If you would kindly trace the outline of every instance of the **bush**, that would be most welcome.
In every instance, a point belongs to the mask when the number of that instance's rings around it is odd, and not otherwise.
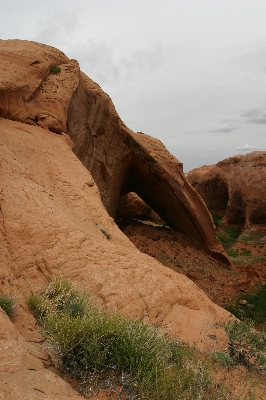
[[[228,250],[227,253],[230,257],[238,257],[238,252],[234,250]]]
[[[173,400],[194,399],[197,392],[197,399],[215,400],[224,399],[221,389],[213,384],[207,367],[196,359],[194,350],[179,341],[170,339],[153,326],[140,321],[129,320],[118,313],[109,314],[92,305],[91,300],[83,293],[79,292],[68,282],[62,279],[55,279],[39,299],[28,300],[32,308],[37,315],[43,334],[56,348],[60,357],[65,370],[79,378],[84,382],[89,382],[91,377],[94,382],[101,381],[101,388],[113,389],[119,387],[135,398],[148,399],[162,399]],[[83,389],[83,393],[88,394],[88,389]]]
[[[31,295],[28,300],[27,303],[27,304],[29,308],[34,314],[35,316],[39,316],[41,312],[41,308],[42,306],[41,304],[42,302],[40,297],[35,295]]]
[[[240,254],[242,256],[251,256],[252,255],[251,250],[247,249],[243,249]]]
[[[214,223],[216,227],[218,227],[221,219],[223,219],[217,215],[213,210],[211,210],[209,211],[212,217]]]
[[[50,74],[57,74],[61,72],[61,68],[60,67],[56,65],[52,65],[50,68]]]
[[[0,297],[0,306],[5,312],[8,316],[11,316],[14,312],[14,298],[6,294],[5,294],[1,296]]]
[[[233,364],[233,361],[229,354],[225,352],[215,352],[214,354],[213,352],[212,358],[214,361],[218,363],[228,367]]]
[[[259,369],[266,369],[266,334],[262,332],[259,332],[254,329],[254,323],[251,319],[247,319],[243,321],[238,321],[232,322],[226,327],[226,331],[230,339],[229,349],[230,355],[233,360],[235,364],[241,364],[251,368],[255,367]]]
[[[111,238],[111,236],[105,229],[101,228],[100,231],[105,235],[108,240],[112,239]]]

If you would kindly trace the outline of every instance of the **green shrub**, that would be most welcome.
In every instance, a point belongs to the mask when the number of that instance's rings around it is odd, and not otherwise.
[[[251,250],[247,249],[243,249],[240,253],[241,256],[251,256],[252,255]]]
[[[226,327],[226,331],[230,339],[229,350],[230,356],[236,364],[241,364],[251,368],[255,367],[259,369],[266,369],[266,334],[262,332],[259,332],[254,329],[254,323],[251,319],[247,319],[243,321],[236,321],[232,322]]]
[[[213,352],[212,358],[214,361],[218,363],[228,367],[229,366],[233,364],[233,361],[229,354],[225,352],[215,352],[214,354]]]
[[[216,214],[213,210],[209,210],[210,213],[212,217],[214,223],[216,227],[218,227],[221,219],[222,219],[221,217]]]
[[[61,72],[61,68],[59,66],[55,65],[51,65],[50,70],[50,74],[57,74]]]
[[[89,298],[83,293],[79,292],[68,282],[61,278],[53,281],[38,300],[31,298],[32,309],[37,311],[43,335],[54,345],[58,352],[65,370],[81,379],[83,383],[93,381],[101,381],[101,388],[108,388],[114,390],[118,386],[134,397],[143,399],[194,400],[197,392],[197,399],[216,400],[226,398],[221,391],[212,381],[207,366],[196,359],[195,350],[180,342],[169,338],[153,326],[140,321],[129,320],[118,313],[110,314],[93,306]]]
[[[35,295],[31,295],[28,300],[27,303],[28,306],[31,311],[36,317],[40,317],[43,311],[43,302],[41,298],[41,297]]]
[[[0,296],[0,306],[5,312],[8,316],[11,316],[14,312],[14,306],[15,308],[14,302],[14,298],[6,294],[2,294],[4,295]]]
[[[227,253],[230,257],[238,257],[238,252],[234,250],[228,250]]]
[[[108,240],[112,239],[111,238],[111,236],[105,229],[101,228],[100,231],[105,235]]]

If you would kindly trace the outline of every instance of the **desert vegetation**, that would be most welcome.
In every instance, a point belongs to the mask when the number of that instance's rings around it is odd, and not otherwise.
[[[28,301],[28,306],[37,318],[42,332],[46,339],[50,341],[58,352],[63,369],[77,378],[80,382],[80,391],[86,395],[90,395],[103,388],[127,393],[127,399],[213,399],[217,400],[227,398],[225,389],[217,386],[211,376],[208,364],[199,360],[196,355],[196,350],[177,340],[171,339],[152,326],[141,321],[129,320],[117,312],[110,314],[96,307],[85,293],[78,291],[71,283],[61,278],[52,281],[42,296],[31,296]]]
[[[230,248],[234,245],[237,239],[240,235],[241,233],[241,229],[239,228],[234,228],[230,226],[226,227],[220,227],[220,230],[223,232],[217,235],[217,236],[223,246],[227,252],[230,252]]]
[[[100,229],[100,230],[105,236],[109,241],[111,238],[111,234],[110,234],[103,228]]]
[[[14,299],[13,297],[6,294],[4,294],[0,296],[0,306],[5,312],[8,316],[11,316],[14,312],[15,303],[14,305]]]
[[[250,319],[246,319],[242,321],[236,321],[229,324],[226,328],[227,333],[230,339],[229,346],[229,354],[231,359],[233,360],[234,364],[241,364],[254,369],[264,371],[262,370],[266,370],[266,335],[264,332],[260,332],[254,329],[254,322]]]
[[[50,74],[55,75],[53,74],[57,74],[61,72],[61,68],[59,66],[55,65],[51,65],[50,70]]]

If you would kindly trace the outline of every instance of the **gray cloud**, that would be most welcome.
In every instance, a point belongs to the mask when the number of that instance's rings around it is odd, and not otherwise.
[[[226,126],[225,127],[212,130],[209,131],[209,133],[229,133],[237,130],[241,128],[242,127],[233,123],[231,123]]]
[[[9,0],[1,2],[0,31],[2,39],[15,38],[38,41],[58,48],[70,58],[75,58],[80,64],[81,70],[98,83],[111,97],[120,116],[132,130],[145,132],[166,142],[168,149],[184,163],[184,170],[188,170],[206,163],[215,163],[238,152],[255,150],[239,145],[247,143],[257,144],[257,149],[266,149],[266,137],[265,132],[266,114],[265,91],[266,54],[265,25],[266,2],[260,1],[260,7],[254,7],[253,2],[242,2],[238,0],[223,2],[222,13],[219,0],[194,2],[176,1],[155,1],[80,0],[76,3],[71,0],[47,0],[43,2]],[[239,146],[244,150],[235,150]],[[193,158],[188,157],[192,151]]]
[[[266,124],[266,109],[260,108],[254,108],[249,111],[241,115],[246,121],[247,123],[258,124]]]

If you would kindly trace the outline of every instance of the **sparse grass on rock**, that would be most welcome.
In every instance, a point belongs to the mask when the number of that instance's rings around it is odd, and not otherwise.
[[[8,316],[11,316],[14,312],[15,303],[14,305],[14,299],[13,297],[6,294],[2,294],[4,295],[0,296],[0,306],[5,312]]]
[[[100,230],[105,236],[109,241],[111,238],[111,234],[108,233],[105,229],[101,228]]]
[[[61,68],[59,66],[55,65],[51,65],[50,70],[50,74],[55,75],[53,74],[57,74],[61,72]]]
[[[230,355],[233,360],[235,364],[241,364],[249,368],[255,368],[261,370],[266,370],[266,334],[262,332],[256,331],[254,328],[254,321],[247,319],[243,321],[235,321],[228,324],[226,331],[230,339],[229,351]]]
[[[177,340],[170,339],[152,325],[139,321],[127,319],[119,313],[110,314],[94,306],[90,298],[85,294],[77,290],[68,282],[63,279],[55,279],[40,297],[36,296],[30,298],[28,304],[37,317],[43,334],[54,346],[58,352],[65,371],[75,376],[82,381],[82,393],[89,394],[92,380],[100,385],[94,391],[104,388],[123,391],[127,391],[127,399],[131,399],[204,400],[221,400],[227,398],[221,387],[217,387],[213,382],[207,365],[196,359],[195,350]]]

